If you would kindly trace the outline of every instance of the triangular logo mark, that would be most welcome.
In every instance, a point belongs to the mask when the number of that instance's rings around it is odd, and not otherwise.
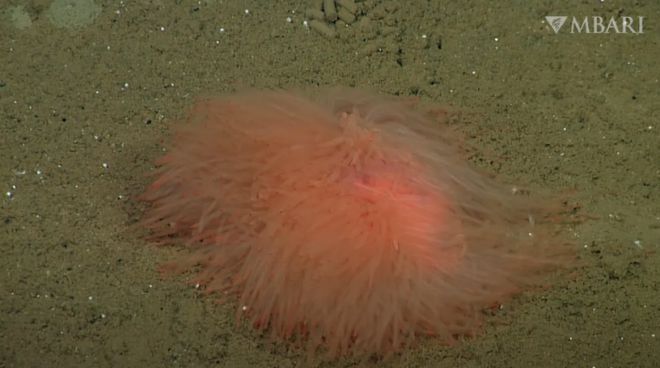
[[[565,22],[567,18],[566,16],[546,16],[545,18],[547,23],[551,26],[555,33],[556,34],[557,34]]]

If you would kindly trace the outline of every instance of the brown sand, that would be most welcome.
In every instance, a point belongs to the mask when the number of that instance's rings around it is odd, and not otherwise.
[[[596,219],[565,230],[583,246],[579,256],[586,262],[574,281],[565,281],[548,292],[526,294],[494,311],[484,336],[448,348],[429,340],[420,348],[407,351],[388,364],[393,367],[477,367],[654,366],[660,334],[660,260],[655,252],[660,244],[660,156],[658,34],[648,19],[645,35],[555,34],[542,23],[543,16],[556,12],[569,15],[617,15],[620,5],[613,2],[576,4],[566,1],[551,8],[531,3],[512,8],[485,0],[457,5],[428,5],[426,1],[373,3],[385,4],[349,35],[339,31],[340,40],[326,40],[300,26],[306,2],[252,2],[248,18],[240,1],[183,1],[179,6],[146,8],[140,3],[105,7],[92,24],[71,30],[52,27],[46,14],[49,0],[9,1],[10,5],[22,4],[33,24],[17,30],[2,12],[0,67],[0,249],[0,367],[109,367],[114,366],[293,367],[305,359],[301,351],[269,350],[264,340],[249,329],[233,327],[233,307],[218,305],[176,280],[160,280],[155,267],[177,250],[147,248],[130,226],[143,212],[131,198],[144,189],[150,169],[173,125],[197,95],[229,91],[241,86],[278,87],[293,85],[353,85],[453,105],[465,113],[452,118],[453,124],[477,147],[471,162],[509,182],[522,182],[535,189],[555,192],[577,188],[576,200]],[[658,18],[660,6],[651,3],[623,9],[625,14]],[[325,363],[327,367],[351,366],[351,361]]]

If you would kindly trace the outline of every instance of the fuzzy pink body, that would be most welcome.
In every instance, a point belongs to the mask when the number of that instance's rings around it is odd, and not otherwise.
[[[395,99],[349,90],[332,90],[310,98],[287,92],[253,92],[201,101],[191,113],[188,123],[181,127],[168,154],[160,160],[159,176],[143,197],[152,204],[143,222],[162,243],[174,236],[183,240],[192,250],[168,266],[176,272],[198,269],[195,281],[222,298],[235,294],[241,316],[281,341],[296,340],[334,356],[349,354],[387,354],[412,344],[422,336],[435,336],[443,343],[452,343],[457,337],[480,332],[482,310],[539,281],[542,274],[567,260],[565,247],[542,222],[547,209],[533,199],[512,192],[475,171],[458,154],[453,136],[446,127]]]

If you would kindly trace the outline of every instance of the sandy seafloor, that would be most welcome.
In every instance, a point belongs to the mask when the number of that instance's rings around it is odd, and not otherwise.
[[[509,182],[519,182],[538,190],[563,192],[575,189],[575,199],[593,219],[566,229],[584,262],[574,279],[562,279],[551,290],[521,295],[496,313],[483,336],[447,348],[429,340],[382,365],[397,367],[660,367],[660,160],[660,5],[654,1],[371,1],[376,8],[366,12],[369,19],[340,30],[338,39],[328,39],[302,25],[307,1],[98,1],[96,11],[87,0],[1,1],[0,50],[0,367],[296,367],[305,361],[301,351],[271,348],[250,328],[234,326],[233,305],[219,305],[180,280],[160,279],[156,266],[177,250],[149,247],[131,227],[144,209],[132,199],[144,189],[149,173],[175,125],[197,96],[234,91],[244,87],[271,87],[343,85],[368,88],[450,106],[461,112],[455,125],[479,151],[471,162]],[[644,16],[644,34],[571,34],[565,27],[556,35],[543,20],[545,15],[590,16]],[[355,361],[319,362],[324,367],[352,367]]]

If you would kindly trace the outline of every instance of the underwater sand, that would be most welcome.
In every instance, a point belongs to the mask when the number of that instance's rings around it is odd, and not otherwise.
[[[144,209],[132,199],[150,182],[147,177],[172,128],[198,96],[231,91],[245,87],[340,85],[368,88],[450,106],[461,112],[451,122],[475,148],[471,163],[507,181],[550,193],[575,190],[575,199],[593,219],[566,229],[584,263],[572,279],[558,281],[551,290],[524,294],[492,314],[485,335],[449,348],[430,340],[384,364],[390,367],[654,367],[660,359],[660,180],[660,63],[660,34],[653,24],[660,16],[660,4],[630,6],[612,2],[557,2],[552,7],[527,3],[513,7],[485,1],[446,4],[422,1],[372,1],[376,8],[366,13],[373,21],[359,23],[330,40],[301,24],[310,1],[184,1],[168,6],[128,2],[96,7],[93,1],[13,0],[0,7],[0,353],[0,367],[275,367],[296,367],[305,362],[304,352],[274,348],[249,328],[234,326],[233,305],[218,305],[178,279],[160,279],[156,266],[178,250],[148,247],[133,226]],[[544,15],[615,16],[622,7],[624,15],[645,16],[645,34],[555,34],[543,21]],[[352,367],[357,361],[320,362],[323,367]]]

